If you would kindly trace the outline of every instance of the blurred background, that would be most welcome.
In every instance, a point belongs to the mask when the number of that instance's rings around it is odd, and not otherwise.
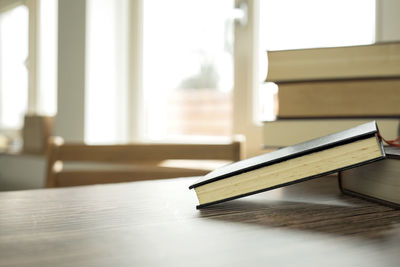
[[[274,96],[277,91],[276,85],[265,82],[268,65],[266,51],[271,50],[358,45],[400,40],[400,2],[395,0],[338,0],[332,1],[305,0],[301,1],[279,0],[224,0],[218,1],[202,0],[0,0],[0,143],[5,147],[21,147],[25,114],[52,117],[51,135],[62,136],[67,142],[85,142],[89,144],[99,144],[159,141],[196,141],[229,139],[238,133],[246,137],[246,156],[262,153],[261,121],[274,119]],[[9,154],[3,153],[0,157],[0,184],[11,183],[1,177],[9,177],[16,188],[40,188],[45,166],[44,155]],[[28,180],[17,177],[40,177]]]

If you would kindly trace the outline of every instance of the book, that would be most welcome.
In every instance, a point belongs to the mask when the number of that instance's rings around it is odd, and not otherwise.
[[[302,142],[322,136],[347,129],[358,125],[363,124],[375,119],[376,118],[329,118],[325,119],[280,119],[273,121],[264,121],[262,127],[262,143],[265,148],[280,148],[293,145]],[[378,127],[384,138],[391,140],[399,136],[400,118],[383,118],[381,119],[376,119]]]
[[[340,80],[291,82],[278,83],[278,118],[295,118],[348,117],[400,117],[400,78],[386,78],[388,79]]]
[[[195,190],[199,203],[198,208],[277,188],[299,182],[326,175],[381,159],[385,156],[380,138],[378,136],[378,130],[375,120],[343,131],[284,148],[268,153],[233,163],[214,170],[189,187]]]
[[[339,186],[342,192],[346,194],[363,198],[372,201],[391,206],[396,208],[400,208],[400,148],[394,147],[384,147],[386,159],[381,161],[372,163],[364,166],[349,170],[343,171],[339,173]]]
[[[352,46],[342,47],[318,48],[289,50],[271,51],[267,51],[268,59],[268,68],[267,81],[274,82],[311,80],[340,79],[369,78],[392,77],[400,77],[400,43],[394,42],[392,43],[384,43],[369,45]]]

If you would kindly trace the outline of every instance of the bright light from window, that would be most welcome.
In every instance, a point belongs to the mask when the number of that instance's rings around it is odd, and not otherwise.
[[[307,48],[343,46],[370,44],[375,41],[375,0],[332,0],[328,1],[312,0],[293,1],[291,0],[260,0],[260,9],[259,45],[260,51],[259,64],[260,90],[259,94],[264,98],[259,98],[261,111],[256,112],[257,116],[262,113],[261,120],[267,120],[273,118],[273,108],[269,106],[276,91],[276,86],[263,83],[267,73],[267,50],[277,50]]]
[[[261,14],[260,17],[260,40],[263,49],[273,50],[290,49],[321,47],[342,46],[368,44],[373,43],[375,39],[375,0],[332,0],[328,1],[312,0],[293,1],[289,0],[261,0],[260,5]]]
[[[125,43],[126,31],[125,33],[127,2],[126,0],[89,0],[87,11],[87,59],[87,72],[85,108],[85,141],[89,143],[112,143],[121,142],[126,139],[126,109],[125,100],[126,102],[125,65],[127,57]]]
[[[38,108],[39,113],[49,115],[55,115],[57,108],[57,1],[51,0],[40,0],[40,10],[39,14],[40,18],[39,42],[39,65],[40,63],[39,69]]]
[[[0,14],[0,128],[20,128],[23,123],[23,117],[27,108],[28,86],[28,74],[26,66],[28,53],[28,11],[26,6],[20,6],[8,11]]]
[[[144,0],[143,84],[145,125],[144,138],[155,139],[175,139],[189,136],[198,138],[200,136],[229,136],[231,132],[231,127],[233,75],[233,24],[228,14],[233,9],[233,1],[195,0],[196,1],[178,0],[165,1],[161,0]]]

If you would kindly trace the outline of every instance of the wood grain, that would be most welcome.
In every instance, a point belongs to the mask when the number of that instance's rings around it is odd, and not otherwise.
[[[398,266],[400,259],[400,211],[340,194],[336,177],[324,177],[303,183],[206,208],[200,211],[195,209],[196,199],[194,192],[188,190],[188,186],[194,182],[192,178],[161,180],[105,185],[9,192],[0,193],[0,266],[237,266]]]

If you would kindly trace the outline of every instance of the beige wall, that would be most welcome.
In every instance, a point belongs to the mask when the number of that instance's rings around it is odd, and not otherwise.
[[[7,9],[15,7],[15,6],[20,4],[26,2],[26,0],[0,0],[0,10],[7,10]]]
[[[376,42],[381,42],[400,41],[400,1],[396,0],[376,0]]]
[[[86,0],[59,0],[58,7],[59,16],[58,21],[58,109],[55,121],[55,134],[62,136],[67,141],[84,141],[85,95],[85,85],[86,55],[85,51],[86,47]]]

